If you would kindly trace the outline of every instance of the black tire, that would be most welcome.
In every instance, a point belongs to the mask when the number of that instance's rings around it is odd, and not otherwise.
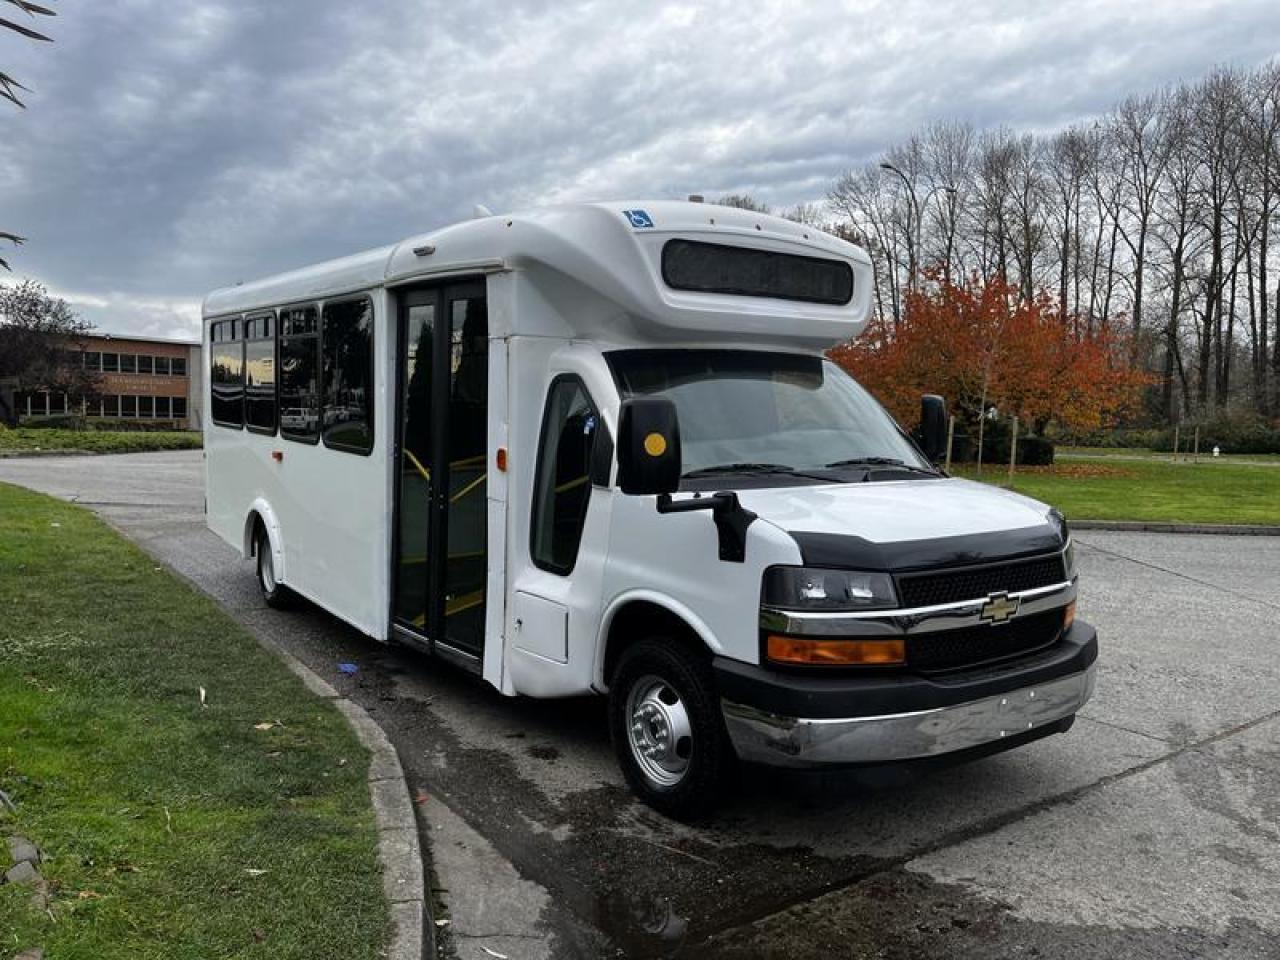
[[[630,788],[647,804],[662,813],[679,820],[701,819],[714,810],[723,798],[736,773],[736,759],[725,728],[708,659],[668,638],[648,637],[625,649],[611,680],[608,711],[610,731],[615,753]],[[688,737],[679,735],[687,727]]]
[[[260,521],[256,526],[254,551],[256,558],[257,579],[265,603],[271,608],[281,610],[290,609],[294,604],[295,595],[275,578],[273,556],[268,535]]]

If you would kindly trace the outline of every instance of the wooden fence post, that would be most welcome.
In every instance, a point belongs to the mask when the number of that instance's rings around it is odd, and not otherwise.
[[[1008,476],[1011,481],[1014,477],[1017,451],[1018,431],[1019,421],[1015,414],[1012,425],[1011,451]]]

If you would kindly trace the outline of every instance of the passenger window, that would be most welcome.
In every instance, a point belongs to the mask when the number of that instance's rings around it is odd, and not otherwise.
[[[241,429],[244,421],[244,368],[243,345],[237,336],[238,321],[223,321],[211,326],[210,345],[211,418],[216,424]]]
[[[531,539],[531,558],[541,568],[563,575],[571,572],[576,562],[594,477],[599,478],[599,468],[594,469],[596,445],[610,442],[583,382],[575,376],[562,376],[552,382],[545,410],[535,478]]]
[[[274,434],[276,429],[276,396],[274,314],[266,314],[245,320],[245,331],[246,423],[251,431]]]
[[[280,310],[279,321],[280,336],[279,343],[279,415],[281,436],[296,441],[314,443],[318,441],[320,400],[319,377],[319,333],[317,311],[314,306],[304,306]]]
[[[373,445],[373,304],[367,297],[355,300],[326,303],[323,309],[322,353],[323,411],[323,437],[326,447],[361,454],[369,454]]]

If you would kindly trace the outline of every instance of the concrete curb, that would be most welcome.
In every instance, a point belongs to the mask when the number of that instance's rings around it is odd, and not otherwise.
[[[1069,521],[1071,530],[1093,530],[1100,531],[1219,535],[1252,536],[1280,536],[1280,526],[1269,525],[1212,524],[1129,521]]]
[[[279,658],[315,696],[329,701],[342,713],[360,741],[371,752],[368,782],[379,835],[379,857],[383,870],[383,887],[389,906],[392,925],[390,938],[385,956],[390,960],[421,960],[434,954],[429,902],[426,898],[424,870],[416,820],[406,779],[396,751],[384,732],[361,706],[339,694],[336,689],[278,644],[250,630],[260,644]]]

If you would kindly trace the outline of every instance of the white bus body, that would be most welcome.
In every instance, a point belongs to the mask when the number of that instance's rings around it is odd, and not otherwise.
[[[471,670],[504,694],[553,697],[610,692],[613,734],[627,779],[646,801],[677,816],[700,813],[712,804],[736,757],[791,766],[894,761],[1016,744],[1067,727],[1092,690],[1097,639],[1074,615],[1075,579],[1066,527],[1049,507],[1010,493],[940,475],[876,405],[822,354],[861,332],[870,309],[871,265],[863,250],[807,226],[742,210],[690,203],[583,204],[473,220],[387,247],[213,293],[205,300],[207,517],[210,529],[257,561],[269,603],[301,595],[380,641],[408,643]]]

